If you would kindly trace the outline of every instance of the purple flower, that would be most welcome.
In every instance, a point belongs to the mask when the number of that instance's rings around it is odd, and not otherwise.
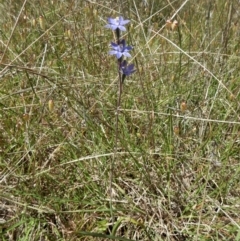
[[[123,76],[129,76],[130,75],[136,71],[134,68],[134,64],[127,65],[127,61],[125,59],[120,65],[120,69],[123,74]],[[126,77],[122,78],[124,79]]]
[[[124,20],[122,16],[116,18],[115,19],[113,18],[108,18],[108,25],[107,23],[106,28],[109,28],[114,31],[114,30],[118,29],[122,31],[126,31],[126,28],[123,26],[131,21],[129,20]]]
[[[121,40],[119,44],[118,44],[111,42],[111,44],[112,50],[110,51],[109,52],[110,55],[114,55],[119,59],[123,56],[127,57],[131,57],[131,55],[129,53],[130,50],[132,50],[132,47],[130,46],[126,46],[125,40],[123,40],[125,39]]]

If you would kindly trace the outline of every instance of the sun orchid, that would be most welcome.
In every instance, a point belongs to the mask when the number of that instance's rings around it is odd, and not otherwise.
[[[125,39],[121,40],[119,44],[117,44],[113,42],[111,42],[111,46],[112,50],[110,51],[109,52],[110,55],[115,55],[119,60],[122,56],[127,57],[131,57],[130,53],[128,52],[133,49],[132,48],[131,46],[126,46],[125,40],[123,40]]]
[[[127,65],[127,61],[125,59],[120,65],[120,69],[123,74],[124,75],[128,76],[135,72],[136,70],[134,68],[134,64],[131,64]]]
[[[124,25],[125,25],[131,21],[129,20],[124,20],[122,16],[115,18],[108,18],[108,25],[107,23],[106,28],[109,28],[114,31],[118,29],[122,31],[126,31],[126,29]]]

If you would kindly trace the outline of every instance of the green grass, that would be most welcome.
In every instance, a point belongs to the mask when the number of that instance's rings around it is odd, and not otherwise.
[[[50,240],[174,240],[240,240],[240,153],[240,121],[239,110],[240,104],[239,17],[237,1],[167,1],[148,0],[148,5],[144,6],[143,1],[47,1],[25,0],[0,3],[1,18],[0,23],[0,160],[0,241]],[[134,46],[131,60],[138,71],[125,81],[119,115],[118,135],[116,131],[116,105],[118,97],[118,78],[116,60],[108,54],[110,42],[114,39],[114,33],[105,28],[107,17],[120,16],[132,20],[125,35],[127,43]],[[173,15],[179,25],[174,31],[166,29],[165,24]],[[187,108],[182,107],[186,102]]]

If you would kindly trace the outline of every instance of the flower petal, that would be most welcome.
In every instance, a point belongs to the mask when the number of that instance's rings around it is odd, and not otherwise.
[[[131,57],[131,55],[127,52],[123,52],[122,54],[126,57]]]

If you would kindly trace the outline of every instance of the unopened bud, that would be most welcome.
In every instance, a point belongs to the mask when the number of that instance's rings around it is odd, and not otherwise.
[[[172,25],[172,21],[171,20],[167,20],[166,23],[166,25],[165,25],[168,30],[170,30]]]
[[[39,24],[41,29],[44,30],[45,28],[45,22],[43,16],[40,16],[39,19]]]
[[[36,18],[32,19],[31,23],[34,28],[36,25],[36,19],[34,19]]]
[[[54,108],[54,103],[52,99],[51,98],[48,102],[48,107],[50,112],[52,112]]]
[[[29,115],[30,114],[26,113],[25,114],[24,113],[22,117],[25,122],[27,122],[29,119]]]
[[[174,126],[173,130],[176,135],[179,136],[180,132],[180,130],[178,126]]]
[[[71,41],[73,38],[72,31],[69,29],[67,31],[67,36]]]
[[[180,105],[180,108],[181,112],[185,112],[187,109],[187,105],[186,101],[183,100]]]
[[[178,21],[176,20],[174,20],[171,26],[172,31],[175,31],[177,29],[178,25]]]

